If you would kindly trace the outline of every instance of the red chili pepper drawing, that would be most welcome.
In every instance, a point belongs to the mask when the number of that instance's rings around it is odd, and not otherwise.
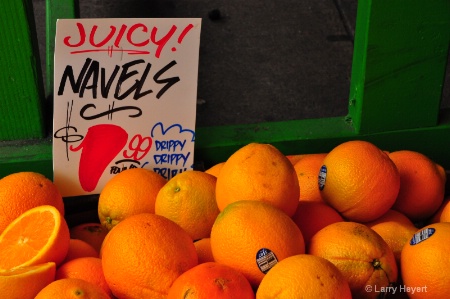
[[[104,171],[111,161],[119,154],[126,144],[128,139],[128,133],[120,126],[109,124],[99,124],[89,128],[82,142],[76,147],[70,147],[70,150],[75,152],[81,150],[82,150],[80,158],[78,174],[81,187],[88,192],[94,191]]]

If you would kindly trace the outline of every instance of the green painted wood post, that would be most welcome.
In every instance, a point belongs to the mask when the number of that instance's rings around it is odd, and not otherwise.
[[[412,0],[408,1],[390,0],[358,0],[358,8],[349,105],[349,118],[358,133],[372,133],[403,129],[434,126],[438,123],[439,111],[450,41],[450,0]]]
[[[13,140],[45,137],[45,129],[42,109],[44,94],[42,75],[40,64],[36,31],[31,0],[2,0],[0,6],[0,47],[2,51],[0,58],[0,140]]]
[[[78,1],[76,0],[46,0],[46,75],[47,73],[46,82],[46,87],[47,93],[50,97],[53,93],[53,85],[54,77],[53,79],[54,61],[55,37],[56,35],[56,23],[57,19],[71,19],[75,18],[79,16]]]

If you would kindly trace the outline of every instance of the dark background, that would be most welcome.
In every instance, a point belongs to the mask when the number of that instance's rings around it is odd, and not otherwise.
[[[256,123],[260,122],[340,116],[344,116],[347,112],[357,4],[357,0],[304,0],[250,1],[234,0],[224,1],[210,0],[79,0],[81,18],[189,17],[202,18],[198,87],[197,126],[207,126]],[[45,72],[45,0],[33,0],[42,67]],[[450,107],[450,83],[446,83],[441,107]]]

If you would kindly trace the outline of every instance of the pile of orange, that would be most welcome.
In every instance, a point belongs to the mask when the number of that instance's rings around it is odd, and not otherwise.
[[[365,225],[359,223],[348,221],[344,221],[331,224],[322,229],[313,236],[308,247],[308,253],[317,256],[324,258],[332,262],[341,272],[348,281],[352,294],[353,298],[378,298],[378,294],[375,290],[387,289],[392,284],[396,282],[398,277],[398,269],[393,252],[389,246],[380,235]],[[373,292],[368,292],[367,286],[373,287]]]
[[[156,197],[159,191],[165,184],[166,180],[155,172],[144,168],[133,168],[121,172],[108,181],[100,193],[98,205],[98,215],[100,223],[109,231],[117,224],[124,219],[130,216],[142,213],[154,213]]]
[[[83,296],[94,298],[182,298],[189,299],[214,298],[218,299],[241,298],[257,299],[310,297],[351,298],[378,298],[384,292],[411,298],[447,298],[449,290],[450,197],[445,195],[446,173],[442,166],[419,152],[403,150],[389,152],[368,141],[356,140],[341,143],[325,153],[298,153],[286,155],[271,144],[250,143],[238,149],[225,160],[203,171],[194,170],[183,172],[167,180],[148,168],[123,170],[107,183],[99,195],[97,211],[99,222],[88,222],[69,227],[65,219],[64,201],[52,181],[37,173],[21,172],[0,179],[0,288],[5,289],[7,298],[50,298],[62,294],[68,298]]]
[[[352,141],[340,144],[331,150],[324,159],[320,172],[321,179],[319,187],[323,200],[333,207],[346,219],[351,221],[362,222],[372,221],[381,216],[389,210],[395,202],[400,188],[400,175],[395,164],[386,153],[373,144],[366,141]]]
[[[28,210],[37,206],[44,205],[50,205],[55,206],[62,216],[64,216],[64,203],[61,195],[55,184],[49,179],[39,173],[31,172],[20,172],[11,174],[0,179],[0,233],[5,229],[7,225],[17,217]]]
[[[107,236],[102,247],[101,254],[103,270],[107,282],[115,296],[127,298],[165,298],[171,285],[180,275],[198,264],[198,256],[192,240],[188,233],[175,223],[165,217],[149,213],[141,213],[127,218],[113,228]]]
[[[244,200],[231,203],[219,214],[212,228],[210,239],[212,254],[215,261],[232,267],[239,270],[249,280],[253,287],[257,287],[267,272],[278,262],[290,256],[305,253],[305,248],[303,236],[299,228],[289,216],[279,209],[263,201],[249,200]]]
[[[288,158],[284,155],[276,148],[270,144],[250,143],[237,150],[225,162],[221,168],[217,177],[216,188],[216,198],[219,209],[223,211],[228,204],[241,200],[255,200],[267,202],[280,209],[291,217],[296,211],[300,195],[300,189],[298,179],[294,167]]]
[[[190,235],[193,240],[198,240],[209,237],[212,226],[216,218],[220,212],[216,202],[215,192],[216,184],[216,177],[210,174],[204,172],[193,170],[194,171],[180,173],[174,177],[161,188],[157,195],[155,203],[155,214],[163,216],[171,220],[179,225]]]
[[[215,299],[228,298],[251,299],[255,298],[254,292],[249,282],[242,273],[231,267],[217,262],[207,262],[198,265],[188,270],[179,276],[173,283],[168,292],[167,299],[191,298],[202,299]]]

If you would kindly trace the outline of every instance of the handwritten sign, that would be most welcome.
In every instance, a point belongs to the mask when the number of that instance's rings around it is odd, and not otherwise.
[[[201,19],[111,19],[66,19],[57,21],[55,45],[54,78],[53,155],[54,180],[64,197],[100,193],[105,183],[115,175],[126,169],[141,167],[152,169],[168,179],[179,173],[193,168],[198,67]]]

